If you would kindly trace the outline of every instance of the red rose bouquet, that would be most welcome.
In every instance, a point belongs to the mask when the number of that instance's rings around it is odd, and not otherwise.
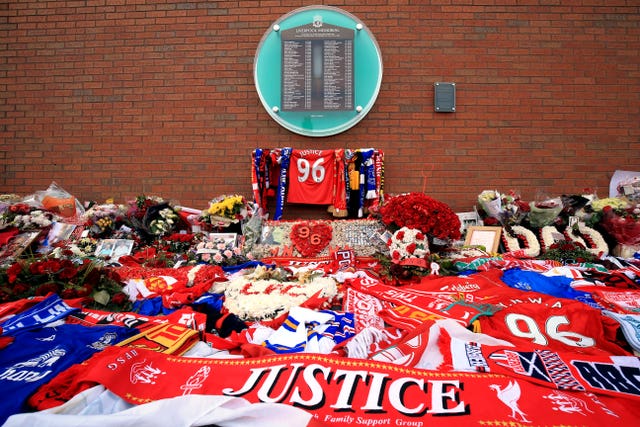
[[[392,197],[386,201],[380,210],[381,220],[386,226],[391,227],[395,230],[405,227],[418,230],[430,236],[444,240],[456,240],[461,237],[460,230],[461,225],[458,216],[448,205],[422,193],[413,192]]]
[[[615,238],[618,243],[626,245],[640,245],[640,203],[636,204],[630,204],[625,207],[616,209],[610,206],[605,206],[602,211],[603,213],[601,223],[603,227],[611,236]]]
[[[71,299],[82,298],[85,305],[91,308],[107,309],[111,311],[127,311],[130,307],[130,302],[121,300],[122,285],[111,278],[108,269],[103,269],[97,262],[87,259],[77,262],[64,258],[42,257],[31,257],[15,261],[5,269],[0,269],[0,303],[8,302],[35,296],[44,296],[54,292],[64,299]]]

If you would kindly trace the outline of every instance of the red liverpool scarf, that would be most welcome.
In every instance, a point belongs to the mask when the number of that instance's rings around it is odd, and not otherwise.
[[[631,425],[637,422],[640,412],[636,400],[609,397],[586,392],[562,391],[539,386],[531,382],[502,375],[492,374],[429,371],[368,360],[358,360],[329,356],[297,354],[251,359],[209,359],[177,357],[142,349],[113,346],[94,356],[77,370],[73,380],[63,388],[46,385],[33,397],[58,401],[69,398],[85,387],[99,382],[125,400],[137,404],[189,394],[206,394],[242,397],[252,402],[275,402],[293,405],[311,412],[318,424],[333,426],[370,425],[424,425],[435,426],[468,425],[588,425],[599,426],[614,422],[620,425]]]

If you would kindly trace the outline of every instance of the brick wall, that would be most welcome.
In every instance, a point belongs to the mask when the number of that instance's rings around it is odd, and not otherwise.
[[[226,193],[250,194],[250,153],[255,147],[336,148],[378,147],[386,153],[386,193],[423,191],[451,205],[456,211],[470,210],[482,189],[517,190],[529,201],[541,193],[550,195],[573,194],[589,187],[606,197],[611,174],[617,169],[640,170],[640,5],[631,1],[548,1],[378,0],[329,2],[360,18],[375,36],[381,49],[384,68],[382,87],[375,106],[359,124],[342,134],[324,138],[310,138],[291,133],[274,122],[261,106],[253,81],[253,61],[259,41],[272,22],[306,3],[297,1],[152,1],[148,0],[8,1],[0,3],[0,193],[28,194],[46,188],[53,180],[80,199],[102,201],[110,196],[121,202],[140,194],[159,195],[196,208],[204,208],[208,199]],[[455,81],[457,89],[456,113],[434,113],[433,82]]]

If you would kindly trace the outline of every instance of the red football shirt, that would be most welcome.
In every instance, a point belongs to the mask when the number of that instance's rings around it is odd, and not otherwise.
[[[289,180],[287,202],[292,203],[317,204],[331,204],[333,201],[333,195],[335,175],[335,150],[301,150],[295,149],[292,151],[289,169]]]

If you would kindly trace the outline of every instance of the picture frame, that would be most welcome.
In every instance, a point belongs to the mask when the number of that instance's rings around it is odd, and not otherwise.
[[[483,246],[487,252],[496,253],[500,243],[502,228],[494,226],[468,226],[465,241],[465,246]]]
[[[117,262],[121,256],[130,255],[133,248],[134,242],[133,240],[125,239],[103,239],[98,242],[94,255],[100,258],[109,258],[110,261]]]
[[[11,263],[18,259],[27,248],[34,244],[34,243],[41,233],[41,231],[30,231],[21,233],[13,237],[4,247],[0,248],[0,264],[2,265]]]
[[[78,225],[59,222],[53,222],[50,229],[46,241],[49,247],[50,246],[56,243],[70,239],[70,238],[77,226]]]

